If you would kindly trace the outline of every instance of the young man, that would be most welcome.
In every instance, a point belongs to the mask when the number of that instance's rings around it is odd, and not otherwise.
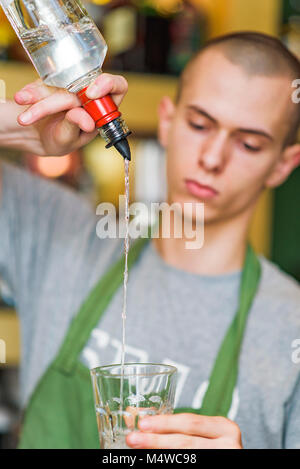
[[[300,145],[295,143],[300,117],[300,109],[291,99],[293,80],[300,77],[300,63],[277,40],[259,34],[243,33],[213,41],[189,64],[182,76],[177,102],[164,97],[160,106],[159,139],[167,154],[168,203],[205,202],[205,244],[198,251],[185,249],[186,239],[156,239],[147,245],[130,272],[127,323],[127,361],[175,363],[179,372],[176,407],[192,407],[196,412],[142,419],[141,432],[127,436],[128,446],[139,448],[300,448],[300,368],[292,360],[292,344],[300,335],[300,289],[297,283],[264,258],[260,258],[261,276],[249,313],[239,358],[239,373],[227,417],[207,417],[196,413],[201,406],[218,352],[240,305],[239,290],[244,278],[248,228],[257,201],[263,190],[283,183],[300,161]],[[16,169],[2,165],[2,203],[0,213],[0,272],[6,296],[12,298],[19,313],[22,330],[22,404],[27,405],[40,379],[64,342],[71,321],[91,289],[122,252],[123,240],[101,240],[96,237],[95,221],[89,207],[74,194]],[[29,111],[19,117],[19,122],[26,126],[23,131],[12,126],[11,135],[27,133],[27,142],[42,154],[62,154],[85,143],[94,136],[94,124],[74,97],[64,92],[47,88],[38,83],[27,87],[15,96],[20,105],[30,105]],[[120,361],[122,292],[120,287],[81,352],[81,361],[86,367]],[[102,75],[89,91],[91,99],[112,92],[118,104],[127,91],[123,78]],[[3,143],[15,145],[15,137],[8,139]],[[246,284],[246,294],[251,284]],[[37,127],[28,126],[38,122]]]

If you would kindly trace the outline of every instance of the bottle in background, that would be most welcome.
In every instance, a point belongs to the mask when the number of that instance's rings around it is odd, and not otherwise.
[[[203,9],[196,8],[192,1],[184,0],[180,9],[173,19],[170,26],[170,38],[171,45],[168,60],[168,68],[169,72],[176,75],[180,74],[190,59],[200,48],[205,42],[207,23],[206,16]]]
[[[101,21],[99,25],[109,45],[109,54],[106,65],[112,70],[178,75],[191,57],[199,48],[203,42],[206,35],[206,16],[200,8],[196,8],[191,0],[176,0],[164,3],[153,0],[115,0],[102,7],[103,11]]]

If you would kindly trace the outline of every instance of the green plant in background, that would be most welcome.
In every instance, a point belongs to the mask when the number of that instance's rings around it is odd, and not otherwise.
[[[292,275],[300,281],[300,249],[299,245],[300,235],[300,218],[299,214],[300,200],[300,167],[290,176],[288,181],[280,187],[275,190],[275,203],[274,214],[273,235],[272,260],[278,264],[285,271]]]
[[[284,0],[283,3],[283,23],[288,25],[290,17],[295,15],[300,17],[300,4],[299,0]]]
[[[300,218],[299,214],[300,200],[300,167],[293,172],[288,180],[281,186],[275,190],[274,199],[272,260],[288,273],[292,275],[300,281],[300,250],[299,246],[300,232]],[[282,22],[283,26],[283,41],[296,55],[300,49],[300,4],[299,0],[283,0],[283,18]]]

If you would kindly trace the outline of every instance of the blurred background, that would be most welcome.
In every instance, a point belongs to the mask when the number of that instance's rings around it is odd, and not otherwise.
[[[130,168],[131,180],[131,201],[153,202],[163,200],[166,190],[164,153],[156,141],[157,119],[157,107],[163,94],[174,97],[179,74],[189,59],[207,39],[229,32],[241,30],[255,30],[278,36],[294,52],[300,56],[300,0],[95,0],[84,4],[107,40],[109,51],[103,69],[124,74],[129,83],[129,92],[121,108],[133,133],[130,140],[133,151],[133,160]],[[43,159],[35,155],[0,149],[0,157],[24,166],[29,170],[46,178],[59,180],[84,194],[95,206],[102,201],[109,201],[117,205],[119,195],[124,193],[124,168],[122,160],[113,149],[108,151],[99,137],[80,151],[58,158]],[[300,280],[300,252],[297,243],[300,238],[300,219],[299,215],[300,195],[300,168],[298,168],[285,184],[277,190],[266,192],[262,198],[253,221],[251,239],[257,251],[274,261],[284,270]],[[18,402],[19,326],[15,313],[0,302],[0,337],[6,341],[7,364],[0,367],[0,447],[14,447],[19,415]],[[4,81],[7,90],[0,90],[0,99],[5,91],[7,99],[11,99],[16,91],[36,78],[36,73],[0,8],[0,79]]]

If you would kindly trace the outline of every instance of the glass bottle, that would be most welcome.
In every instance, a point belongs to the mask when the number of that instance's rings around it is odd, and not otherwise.
[[[107,52],[107,45],[99,30],[79,0],[0,0],[0,3],[27,53],[40,76],[47,85],[65,89],[78,95],[83,105],[87,111],[94,119],[102,137],[106,140],[108,148],[114,145],[124,158],[130,159],[130,152],[127,137],[130,133],[110,95],[93,101],[87,98],[85,92],[90,83],[99,75]]]

